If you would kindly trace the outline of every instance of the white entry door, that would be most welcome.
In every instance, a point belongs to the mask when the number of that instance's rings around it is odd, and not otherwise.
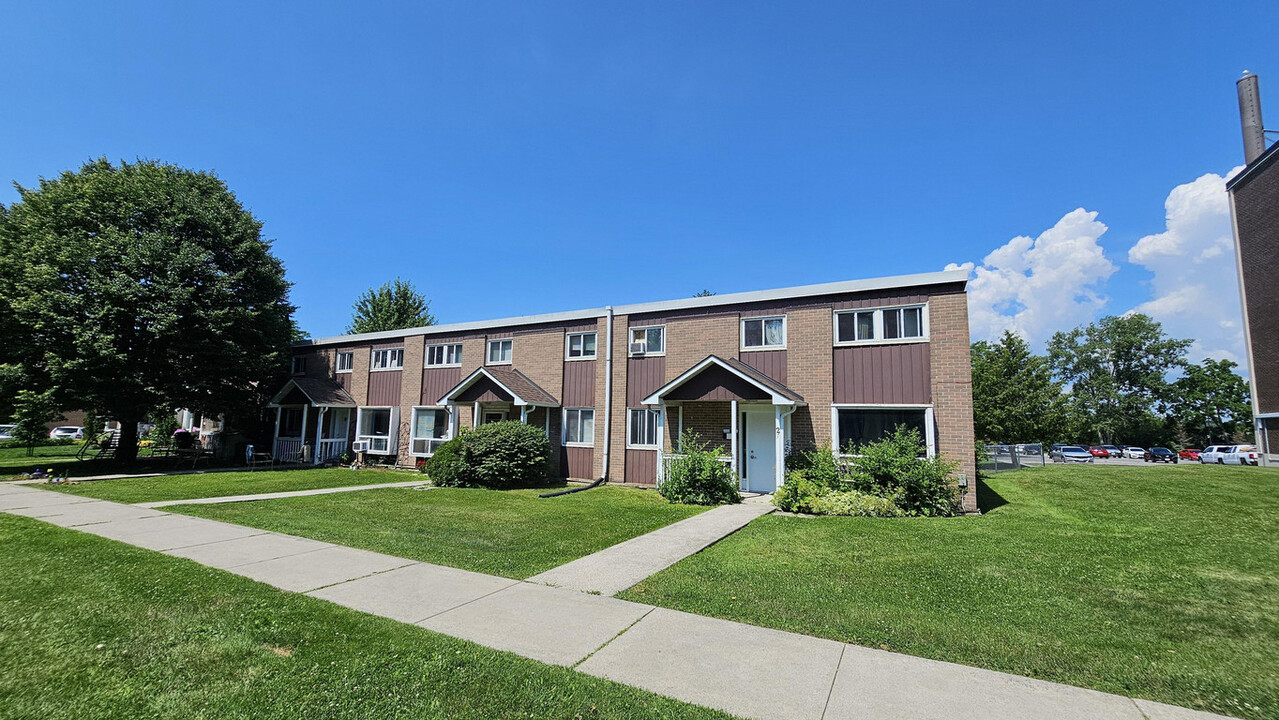
[[[743,412],[742,417],[744,427],[744,461],[742,466],[745,473],[746,490],[752,492],[774,492],[776,488],[776,446],[775,413],[770,407],[767,412]]]

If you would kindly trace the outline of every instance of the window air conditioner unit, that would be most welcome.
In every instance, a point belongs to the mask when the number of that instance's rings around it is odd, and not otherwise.
[[[630,345],[630,355],[644,355],[646,352],[646,343],[642,342],[632,342]]]
[[[364,453],[370,451],[370,441],[366,440],[361,440],[352,442],[352,451],[358,453]]]

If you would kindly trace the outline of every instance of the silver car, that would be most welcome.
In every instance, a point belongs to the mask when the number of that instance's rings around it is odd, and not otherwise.
[[[1050,455],[1054,462],[1071,463],[1094,463],[1094,457],[1084,448],[1077,446],[1063,446],[1053,450]]]

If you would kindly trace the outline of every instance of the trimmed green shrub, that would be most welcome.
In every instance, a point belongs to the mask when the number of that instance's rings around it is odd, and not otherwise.
[[[720,461],[718,453],[710,449],[709,443],[698,442],[696,436],[686,432],[681,438],[681,456],[670,458],[665,478],[658,488],[659,493],[670,502],[683,504],[710,505],[740,503],[739,482],[735,474],[728,465]]]
[[[493,489],[506,489],[539,485],[545,482],[549,471],[550,443],[543,429],[517,421],[503,421],[483,425],[474,429],[464,431],[457,437],[440,446],[422,469],[435,485],[445,487],[483,487]]]
[[[906,514],[892,499],[873,495],[853,490],[848,491],[834,491],[811,498],[808,502],[808,512],[820,515],[854,516],[863,517],[901,517]]]
[[[851,459],[851,488],[865,493],[892,498],[908,516],[953,516],[961,511],[959,496],[950,478],[958,465],[938,457],[925,457],[927,450],[922,438],[916,429],[898,426],[891,434],[877,442],[863,445],[851,450],[858,456]]]
[[[809,503],[830,490],[808,479],[802,470],[793,470],[787,474],[784,484],[774,492],[773,504],[780,509],[787,512],[808,513],[812,512]]]

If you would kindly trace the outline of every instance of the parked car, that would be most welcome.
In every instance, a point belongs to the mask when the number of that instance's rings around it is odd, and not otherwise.
[[[11,424],[6,424],[4,425],[0,425],[0,441],[12,439],[12,432],[16,426]]]
[[[1204,464],[1225,464],[1225,455],[1234,451],[1234,446],[1218,445],[1212,445],[1202,450],[1199,454],[1199,461]]]
[[[1122,452],[1122,457],[1133,459],[1143,459],[1146,453],[1146,449],[1135,446],[1126,446]]]
[[[1123,457],[1123,452],[1119,447],[1112,445],[1103,445],[1099,447],[1101,447],[1109,453],[1109,457]]]
[[[1232,452],[1226,454],[1223,459],[1225,464],[1252,465],[1254,466],[1259,465],[1259,454],[1256,446],[1250,445],[1241,445],[1235,447]]]
[[[1095,459],[1091,452],[1079,446],[1074,446],[1062,445],[1060,446],[1055,446],[1050,455],[1051,459],[1055,462],[1072,463],[1092,463]]]
[[[1042,452],[1042,446],[1037,443],[1033,443],[1029,444],[1019,444],[1015,446],[1015,450],[1019,455],[1032,456],[1039,456]]]
[[[1108,450],[1101,446],[1091,446],[1086,450],[1095,458],[1109,458],[1110,454]]]
[[[1188,448],[1180,451],[1179,454],[1180,459],[1183,459],[1191,461],[1198,461],[1200,458],[1201,449]]]
[[[1178,454],[1172,452],[1170,449],[1161,447],[1153,447],[1143,453],[1143,460],[1146,462],[1158,463],[1156,462],[1168,462],[1176,464],[1180,461]]]
[[[82,440],[84,437],[84,428],[75,426],[59,426],[50,431],[49,438],[54,439],[71,439]]]

